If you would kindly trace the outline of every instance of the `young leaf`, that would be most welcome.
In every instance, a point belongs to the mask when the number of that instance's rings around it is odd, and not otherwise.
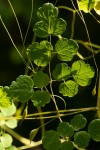
[[[2,87],[0,87],[0,108],[6,108],[10,106],[11,105],[11,101],[10,97],[8,97],[6,92],[4,92]]]
[[[48,91],[40,91],[38,90],[34,92],[32,97],[32,101],[35,107],[36,106],[43,107],[48,103],[50,102],[50,97],[51,99],[50,94]]]
[[[11,146],[12,144],[13,139],[12,139],[11,135],[10,135],[6,133],[4,133],[0,138],[0,140],[4,148],[7,148]]]
[[[51,58],[51,52],[53,49],[53,48],[50,42],[46,41],[42,41],[41,43],[40,41],[40,45],[38,42],[31,43],[33,44],[31,45],[27,48],[27,52],[29,57],[31,60],[31,61],[35,61],[33,62],[38,66],[45,66],[50,62]]]
[[[50,130],[51,131],[46,131],[44,137],[42,141],[43,145],[44,148],[48,150],[58,150],[60,148],[61,144],[60,138],[58,133],[56,131]]]
[[[70,123],[73,127],[74,131],[77,131],[85,127],[87,122],[86,118],[81,114],[78,114],[74,116]]]
[[[91,121],[88,127],[88,133],[89,133],[91,138],[96,141],[99,142],[100,142],[100,119],[95,119]]]
[[[44,7],[40,7],[37,12],[38,18],[39,16],[39,19],[45,22],[50,25],[52,25],[57,17],[58,17],[58,8],[56,7],[51,3],[46,3],[42,6]]]
[[[58,63],[55,68],[53,72],[53,76],[55,80],[67,80],[70,76],[70,69],[66,63]]]
[[[71,125],[67,122],[60,122],[57,128],[57,131],[61,137],[66,138],[67,137],[71,137],[74,133],[74,131],[72,125]]]
[[[9,91],[9,92],[13,97],[17,97],[19,101],[23,103],[28,101],[32,95],[33,91],[33,84],[34,86],[33,81],[29,76],[25,75],[21,75],[15,80],[17,81],[13,81],[10,86]]]
[[[66,141],[62,143],[61,144],[60,150],[73,150],[74,148],[74,146],[72,142],[70,141]]]
[[[75,62],[72,64],[72,70],[71,68],[72,75],[76,83],[77,83],[82,86],[86,86],[90,84],[91,80],[92,77],[93,79],[95,72],[93,68],[93,67],[88,64],[87,64],[83,61],[80,60]]]
[[[58,58],[63,61],[71,61],[73,58],[76,53],[77,55],[78,48],[79,48],[77,43],[73,40],[72,39],[68,40],[67,38],[61,38],[63,39],[59,39],[56,44],[55,46],[55,50],[56,50],[58,54]]]
[[[85,13],[89,13],[94,7],[95,0],[79,0],[77,1],[78,3],[79,10],[83,10]]]
[[[36,72],[33,76],[34,85],[39,88],[41,88],[46,87],[49,83],[50,80],[48,75],[42,72],[43,71],[40,71]]]
[[[77,83],[73,82],[75,81],[70,80],[68,81],[67,81],[63,83],[60,84],[59,88],[59,92],[62,93],[63,96],[74,97],[78,92],[78,87]]]
[[[74,135],[74,143],[80,148],[86,148],[88,146],[90,139],[90,135],[85,131],[78,131],[80,132],[76,132]]]
[[[39,129],[40,128],[35,128],[37,129],[34,129],[31,131],[29,136],[30,142],[31,144],[31,142],[35,137]]]
[[[66,30],[66,25],[67,25],[66,21],[61,18],[57,19],[56,18],[54,25],[52,26],[53,30],[52,28],[53,32],[52,34],[55,36],[60,35]]]

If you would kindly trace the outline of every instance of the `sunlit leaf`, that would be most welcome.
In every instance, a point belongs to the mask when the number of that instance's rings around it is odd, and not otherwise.
[[[42,6],[44,7],[40,7],[37,12],[37,14],[40,20],[44,21],[45,22],[50,25],[52,25],[52,22],[53,24],[55,20],[58,16],[58,8],[56,7],[51,3],[46,3]]]
[[[13,139],[12,139],[11,135],[10,135],[6,133],[4,133],[0,138],[0,140],[3,146],[6,148],[10,147],[12,144]]]
[[[23,102],[27,102],[30,98],[32,96],[33,90],[33,84],[34,86],[33,81],[29,76],[25,75],[21,75],[15,80],[17,81],[13,81],[10,86],[9,91],[9,92],[13,97],[17,97],[19,101],[23,103]]]
[[[76,132],[74,135],[74,143],[80,148],[86,148],[88,146],[90,139],[90,135],[85,131],[78,131],[80,132]]]
[[[62,93],[63,96],[74,97],[78,92],[78,87],[77,83],[73,82],[75,81],[70,80],[68,81],[67,81],[63,83],[60,84],[59,88],[59,92]]]
[[[61,137],[66,138],[67,137],[71,137],[74,133],[74,131],[72,125],[71,125],[67,122],[63,121],[65,122],[60,122],[57,128],[57,131]]]
[[[7,108],[0,108],[1,111],[3,115],[7,117],[10,116],[14,115],[16,111],[16,107],[13,102],[12,105]]]
[[[8,149],[7,147],[7,150],[17,150],[17,147],[16,147],[12,145],[12,147],[11,145]]]
[[[81,114],[76,114],[78,115],[75,115],[72,119],[70,123],[73,127],[74,130],[77,131],[85,127],[87,122],[86,118]]]
[[[95,119],[91,121],[88,127],[88,133],[89,133],[91,138],[96,141],[99,142],[100,142],[100,119]]]
[[[5,149],[2,143],[0,141],[0,150],[5,150]]]
[[[30,142],[31,144],[31,142],[35,137],[39,129],[40,128],[35,128],[37,129],[34,129],[31,131],[29,136]]]
[[[57,42],[55,46],[55,50],[56,50],[58,54],[58,58],[63,61],[71,61],[73,58],[75,54],[76,56],[79,47],[78,46],[78,45],[75,41],[71,39],[69,40],[66,38],[61,38],[63,39],[59,39]]]
[[[65,80],[69,78],[70,76],[70,69],[66,63],[58,63],[55,68],[53,72],[53,76],[55,80]]]
[[[100,0],[95,0],[94,9],[97,14],[100,15]]]
[[[40,91],[38,90],[34,92],[32,97],[32,101],[35,107],[36,106],[43,107],[48,103],[50,102],[50,97],[51,99],[50,94],[50,93],[46,91]]]
[[[0,126],[4,125],[5,123],[4,117],[2,113],[0,111],[0,119],[1,117],[0,122]]]
[[[34,73],[33,77],[34,85],[39,88],[46,87],[49,83],[50,80],[48,74],[41,72],[43,71],[37,71],[39,72]]]
[[[60,138],[58,133],[56,131],[50,130],[51,131],[46,131],[44,137],[42,141],[43,145],[44,148],[48,150],[58,150],[60,148],[61,144]]]
[[[87,64],[83,61],[80,60],[75,62],[72,64],[72,70],[71,68],[72,75],[76,83],[77,83],[82,86],[86,86],[90,84],[91,82],[91,78],[93,78],[95,73],[94,69],[93,68],[93,67],[88,64]]]
[[[57,19],[56,19],[54,24],[52,28],[53,28],[52,31],[53,29],[53,33],[52,34],[56,36],[62,34],[66,29],[66,21],[61,18]]]
[[[45,66],[50,62],[51,58],[51,52],[53,49],[53,48],[50,42],[46,41],[42,41],[41,43],[40,41],[40,45],[38,42],[31,43],[33,44],[31,45],[27,48],[28,55],[32,62],[33,60],[34,62],[37,66]]]
[[[4,92],[2,87],[0,87],[0,108],[6,108],[10,106],[11,105],[11,101],[10,97],[8,97],[6,92]]]
[[[73,150],[74,148],[74,146],[72,142],[70,141],[66,141],[62,143],[61,144],[60,150]]]
[[[8,121],[7,119],[5,123],[6,125],[7,126],[12,129],[16,128],[17,126],[17,120],[15,119],[8,119]]]
[[[77,1],[78,3],[79,10],[83,10],[85,13],[89,13],[94,7],[95,0],[79,0]]]

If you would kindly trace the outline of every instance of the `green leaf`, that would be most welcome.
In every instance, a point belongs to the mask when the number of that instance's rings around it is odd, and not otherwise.
[[[43,107],[48,103],[50,102],[50,97],[51,99],[50,94],[48,91],[40,91],[38,90],[34,92],[32,97],[32,101],[35,107],[36,106]]]
[[[70,123],[73,127],[74,131],[77,131],[85,127],[87,122],[86,118],[81,114],[78,114],[74,116]]]
[[[4,116],[8,117],[14,115],[16,111],[16,107],[13,102],[12,105],[7,108],[0,108],[1,111]]]
[[[59,88],[59,92],[62,93],[63,96],[74,97],[78,92],[78,87],[77,83],[73,82],[75,81],[70,80],[68,81],[67,81],[63,83],[60,84]]]
[[[49,29],[48,24],[46,24],[42,21],[37,22],[34,26],[34,29],[33,29],[37,36],[41,38],[45,38],[49,36],[50,33],[51,35],[51,30]]]
[[[76,132],[74,135],[74,143],[80,148],[86,148],[88,146],[90,139],[90,135],[85,131],[78,131],[80,132]]]
[[[53,76],[55,80],[65,80],[69,78],[70,76],[70,69],[66,63],[58,63],[55,68],[53,72]]]
[[[17,148],[16,147],[12,145],[13,146],[11,146],[6,150],[17,150]]]
[[[74,131],[72,125],[71,125],[67,122],[63,121],[65,122],[60,122],[57,128],[57,131],[61,137],[66,138],[67,137],[71,137],[74,133]]]
[[[100,0],[95,0],[94,9],[97,14],[100,15]]]
[[[6,120],[5,124],[7,124],[5,125],[12,129],[16,128],[17,126],[17,120],[15,119],[8,119],[10,120]]]
[[[31,144],[31,142],[35,137],[39,129],[40,128],[35,128],[37,129],[34,129],[31,131],[29,136],[30,142]]]
[[[12,138],[9,134],[5,133],[0,137],[0,140],[3,146],[6,148],[10,147],[12,144],[13,139]]]
[[[37,12],[38,18],[39,16],[39,19],[45,22],[50,25],[52,25],[57,17],[58,17],[58,8],[56,7],[51,3],[46,3],[42,6],[44,7],[40,7]]]
[[[51,131],[46,131],[44,137],[42,141],[43,145],[44,148],[48,150],[58,150],[59,149],[61,145],[61,141],[60,140],[59,135],[56,131],[50,130]]]
[[[66,141],[62,143],[61,144],[60,150],[73,150],[74,148],[74,146],[72,142],[70,141]]]
[[[65,20],[64,20],[61,18],[57,19],[56,18],[54,25],[52,26],[53,30],[52,28],[53,33],[51,33],[55,36],[60,35],[66,30],[66,25],[67,25]]]
[[[95,120],[91,121],[88,127],[88,133],[89,133],[91,138],[96,141],[99,142],[100,142],[100,119],[93,119]]]
[[[57,42],[55,46],[55,50],[56,50],[58,54],[58,58],[63,61],[71,61],[73,58],[75,54],[76,56],[79,47],[78,46],[78,45],[75,41],[71,39],[69,40],[66,38],[61,38],[63,39],[59,39]]]
[[[37,71],[39,72],[34,73],[33,77],[34,85],[39,88],[41,88],[46,87],[49,83],[50,80],[48,74],[43,73],[42,71]]]
[[[50,42],[46,41],[42,41],[41,43],[40,41],[40,45],[38,42],[31,43],[33,44],[31,45],[27,48],[28,55],[32,62],[33,60],[34,62],[37,66],[44,66],[48,65],[49,61],[50,63],[51,57],[51,52],[53,49],[53,48]]]
[[[2,143],[0,141],[0,150],[5,150],[5,149]]]
[[[88,64],[87,65],[84,61],[80,60],[75,62],[72,64],[72,70],[71,68],[72,75],[76,83],[77,83],[81,86],[86,86],[90,84],[91,82],[91,78],[93,78],[95,73],[94,69],[93,68],[93,67]]]
[[[32,95],[33,91],[33,84],[34,86],[33,81],[29,76],[25,75],[21,75],[15,80],[17,81],[13,81],[10,86],[9,91],[9,92],[13,97],[17,97],[19,101],[23,103],[28,101]]]
[[[83,10],[85,13],[89,13],[94,7],[95,0],[79,0],[78,3],[79,10]]]
[[[11,105],[11,101],[10,97],[8,97],[6,92],[2,90],[4,89],[1,87],[0,88],[0,108],[6,108],[10,106]]]
[[[5,123],[4,117],[2,113],[0,111],[0,119],[1,117],[0,122],[0,126],[4,125]]]

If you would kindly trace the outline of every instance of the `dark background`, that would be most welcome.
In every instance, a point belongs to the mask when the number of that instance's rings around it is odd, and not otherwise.
[[[15,79],[20,75],[25,73],[25,66],[13,46],[4,28],[0,22],[0,86],[10,85],[13,80],[17,80]],[[95,77],[92,81],[91,85],[87,87],[80,87],[79,93],[73,98],[66,98],[67,104],[67,109],[86,107],[96,106],[96,102],[97,96],[93,97],[91,93],[95,83]],[[19,50],[22,50],[22,44],[17,24],[11,9],[9,5],[8,1],[0,0],[0,14],[12,37]],[[13,6],[19,21],[22,31],[23,36],[26,36],[25,35],[29,21],[31,10],[31,0],[11,0],[11,2]],[[83,13],[89,33],[91,42],[100,45],[100,24],[89,14],[87,14]],[[42,6],[43,3],[47,2],[51,2],[55,5],[55,0],[48,0],[50,1],[44,0],[34,0],[34,2],[33,6],[34,10],[31,24],[26,41],[25,46],[27,47],[32,41],[34,35],[33,31],[33,27],[35,23],[38,19],[36,13],[37,9]],[[88,40],[85,28],[83,23],[78,14],[77,16],[76,14],[74,39],[80,39],[78,40],[88,41]],[[39,121],[24,121],[22,125],[17,127],[16,131],[26,137],[28,137],[30,131],[38,126],[39,126]],[[72,12],[65,10],[60,9],[59,12],[59,17],[61,17],[66,20],[67,24],[67,28],[65,34],[64,32],[63,37],[70,38],[71,30]],[[58,0],[56,6],[63,5],[74,8],[73,7],[71,1],[72,0]],[[88,150],[99,150],[100,148],[100,144],[95,142],[91,141]],[[92,112],[82,113],[87,117],[88,121],[91,121],[95,116],[95,112],[90,111]],[[51,129],[56,129],[58,121],[57,118],[54,123],[51,122],[50,124],[46,126],[46,129],[50,130]],[[80,47],[79,52],[85,56],[89,56],[90,53],[81,45],[79,45]],[[45,111],[52,109],[51,110],[55,109],[53,104],[52,101],[49,105],[48,103],[45,108],[42,109]],[[99,57],[100,59],[100,54],[99,54],[95,56],[95,58],[96,62],[99,69],[100,69],[100,64]],[[85,62],[91,63],[89,64],[95,67],[95,71],[96,69],[93,58],[90,59]],[[59,101],[57,102],[59,109],[63,109],[63,103]],[[34,112],[37,110],[33,107],[29,107],[29,113]],[[100,16],[97,15],[93,10],[92,12],[98,20],[100,20]],[[20,143],[14,140],[14,144],[17,146],[20,146]],[[58,60],[55,58],[51,65],[53,66]],[[70,116],[63,119],[69,121],[72,117],[73,116]],[[54,85],[54,92],[57,93],[57,84],[56,87]],[[38,135],[37,137],[36,135],[36,140],[38,140],[40,135]],[[73,61],[78,59],[77,55]],[[35,40],[40,41],[39,37]],[[29,105],[32,106],[31,102]],[[55,41],[56,37],[55,39],[51,41]]]

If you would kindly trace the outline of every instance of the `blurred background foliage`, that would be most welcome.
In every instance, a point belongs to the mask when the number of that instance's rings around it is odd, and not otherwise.
[[[0,86],[9,85],[14,80],[21,74],[24,74],[25,68],[25,66],[13,46],[4,28],[0,22]],[[15,43],[19,49],[21,51],[23,47],[21,40],[20,35],[16,21],[10,6],[8,2],[8,0],[0,0],[0,14],[13,39]],[[91,92],[94,86],[95,81],[94,77],[92,84],[89,86],[84,88],[80,88],[78,95],[71,99],[70,98],[66,98],[67,102],[67,108],[87,107],[96,105],[96,97],[92,96]],[[30,17],[31,12],[32,4],[31,0],[10,0],[16,13],[22,31],[23,37],[25,36]],[[92,42],[98,45],[100,45],[100,24],[89,14],[87,14],[83,13],[89,33],[91,41]],[[44,2],[50,2],[54,4],[55,4],[56,0],[34,0],[33,3],[33,15],[31,23],[25,44],[26,48],[32,42],[34,34],[33,31],[33,27],[36,21],[38,21],[37,15],[36,13],[38,8],[42,6]],[[79,39],[84,41],[88,41],[88,40],[86,32],[84,25],[82,21],[78,15],[77,16],[76,14],[74,39]],[[67,28],[65,33],[64,34],[65,37],[70,38],[71,31],[72,13],[72,12],[66,10],[60,9],[59,12],[59,16],[66,20],[67,24]],[[24,132],[24,127],[26,131],[27,130],[28,130],[26,126],[27,124],[31,124],[31,129],[35,128],[39,123],[36,120],[35,124],[30,121],[26,121],[26,125],[22,125],[20,133],[22,131],[24,136],[25,134],[27,137],[29,132]],[[59,0],[56,4],[56,6],[65,5],[65,6],[73,8],[71,1],[72,0]],[[81,45],[80,46],[79,44],[80,48],[79,52],[85,56],[89,56],[90,53]],[[99,54],[95,57],[99,70],[100,68],[100,54]],[[93,118],[94,114],[92,112],[88,112],[86,115],[90,118],[89,119]],[[89,63],[95,67],[93,59],[91,57],[91,59],[87,61]],[[98,16],[93,10],[92,12],[98,20],[100,20],[100,16]],[[51,107],[52,109],[52,105],[47,105],[45,109],[43,109],[47,111]],[[40,41],[39,37],[35,40]],[[55,42],[56,38],[51,41]],[[55,87],[54,91],[57,92],[56,90],[57,88]],[[57,106],[61,106],[60,102]],[[52,126],[52,121],[49,127]],[[75,60],[78,58],[74,58]],[[56,60],[54,60],[55,64]]]

